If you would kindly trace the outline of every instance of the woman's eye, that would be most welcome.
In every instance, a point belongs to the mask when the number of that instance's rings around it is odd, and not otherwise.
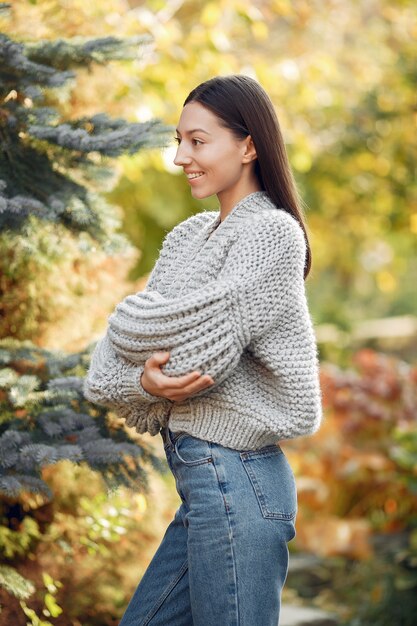
[[[192,139],[192,143],[193,142],[198,145],[205,143],[197,139]],[[174,141],[179,145],[181,142],[181,138],[177,137],[173,137]]]

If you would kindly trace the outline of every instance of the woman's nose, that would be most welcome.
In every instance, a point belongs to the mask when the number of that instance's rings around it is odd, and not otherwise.
[[[186,151],[184,146],[183,148],[181,143],[178,147],[175,157],[173,161],[175,165],[180,166],[190,164],[192,160],[190,156],[187,156]]]

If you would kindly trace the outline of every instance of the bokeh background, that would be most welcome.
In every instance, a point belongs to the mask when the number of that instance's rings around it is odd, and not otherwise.
[[[319,607],[332,613],[339,624],[411,626],[417,613],[417,346],[416,281],[417,192],[416,159],[417,7],[413,1],[365,0],[257,0],[169,1],[101,0],[16,0],[0,7],[0,296],[0,549],[0,625],[108,626],[117,623],[179,503],[159,439],[134,434],[116,415],[85,402],[79,389],[94,343],[105,330],[108,316],[121,297],[143,288],[167,231],[196,211],[217,209],[216,197],[195,202],[180,168],[173,166],[174,130],[187,94],[199,83],[217,74],[243,73],[259,80],[274,101],[305,210],[314,264],[305,286],[319,345],[325,422],[317,435],[283,444],[296,476],[299,494],[298,535],[291,545],[292,563],[284,602]]]

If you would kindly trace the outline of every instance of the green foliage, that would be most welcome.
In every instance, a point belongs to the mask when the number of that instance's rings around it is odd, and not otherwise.
[[[379,546],[379,553],[372,562],[363,564],[356,564],[352,566],[347,585],[346,572],[340,572],[337,587],[339,598],[343,597],[348,608],[349,617],[341,622],[347,626],[367,626],[371,624],[377,626],[414,626],[417,609],[417,566],[416,531],[412,531],[408,539],[409,545],[398,550],[390,546],[389,539]]]
[[[35,589],[32,583],[18,573],[15,568],[5,565],[0,565],[0,587],[3,587],[7,591],[16,597],[23,600],[32,595]]]
[[[134,123],[102,113],[84,115],[82,109],[75,112],[71,103],[78,98],[78,78],[83,69],[90,72],[109,61],[138,60],[151,39],[148,35],[119,38],[115,37],[60,39],[21,43],[2,33],[0,37],[0,139],[0,284],[1,308],[0,337],[12,336],[19,339],[32,339],[42,344],[50,326],[61,322],[78,307],[92,308],[87,299],[97,292],[98,284],[110,270],[105,255],[113,256],[112,278],[120,282],[122,263],[126,270],[134,251],[120,232],[121,223],[120,210],[105,201],[103,195],[115,183],[116,175],[109,159],[124,154],[134,154],[142,149],[164,145],[168,127],[154,119],[141,123]],[[84,313],[85,333],[76,339],[88,338],[91,332]],[[104,307],[112,304],[104,294]],[[93,272],[102,277],[91,281]]]
[[[62,587],[62,583],[53,579],[48,573],[42,572],[43,583],[46,590],[44,597],[44,607],[42,610],[43,615],[54,618],[59,616],[62,612],[62,608],[57,604],[55,595],[60,587]],[[23,600],[20,604],[26,616],[30,618],[32,626],[53,626],[50,622],[39,618],[34,610],[29,608]]]
[[[398,466],[404,470],[404,479],[410,491],[417,495],[417,432],[416,428],[404,429],[404,427],[393,432],[393,445],[390,452],[391,458],[395,461]],[[415,521],[417,525],[417,513]],[[417,543],[415,542],[415,547],[417,547]],[[415,538],[417,541],[417,533]]]
[[[118,541],[126,533],[129,522],[126,506],[119,511],[109,501],[109,493],[122,485],[134,491],[148,492],[147,466],[162,472],[166,469],[160,458],[142,442],[133,443],[122,427],[121,420],[112,419],[111,413],[86,401],[82,394],[82,378],[88,365],[90,348],[82,353],[69,355],[40,349],[29,342],[21,343],[11,340],[2,340],[0,344],[0,410],[2,417],[0,426],[0,550],[8,561],[23,560],[47,540],[45,535],[51,520],[54,493],[45,479],[45,470],[65,460],[89,468],[104,480],[108,490],[97,493],[92,497],[80,497],[79,505],[84,520],[77,523],[77,542],[93,555],[107,555],[112,552],[107,546]],[[33,590],[32,584],[9,567],[0,571],[1,586],[21,599],[21,608],[34,626],[45,626],[50,623],[39,617],[39,611],[27,606],[24,601]],[[58,617],[62,610],[55,597],[59,585],[44,574],[44,584],[47,589],[43,596],[42,616]],[[69,552],[64,541],[62,550]],[[54,540],[63,541],[59,534]]]
[[[26,602],[34,616],[63,626],[78,621],[96,626],[110,624],[120,618],[131,594],[163,534],[167,518],[172,516],[177,504],[171,492],[163,486],[162,476],[154,476],[150,500],[141,493],[130,493],[123,488],[109,495],[104,488],[99,474],[94,474],[84,466],[77,466],[67,461],[45,469],[45,476],[55,495],[47,509],[38,498],[29,494],[21,497],[20,508],[9,509],[8,522],[21,526],[18,517],[35,518],[42,531],[40,537],[23,553],[14,557],[13,564],[24,577],[32,582],[35,590]],[[0,589],[0,604],[4,604],[4,620],[19,626],[26,624],[20,603],[14,597],[3,594]],[[45,613],[47,593],[52,594],[63,613],[55,619]],[[53,580],[62,582],[55,593],[47,589],[44,580],[44,572],[48,572]],[[172,485],[173,477],[167,474],[164,478]]]
[[[77,238],[73,237],[63,225],[43,222],[30,215],[19,232],[3,231],[0,235],[0,286],[2,315],[0,319],[0,337],[12,336],[18,339],[39,339],[44,331],[53,324],[59,322],[74,309],[83,310],[87,297],[96,297],[97,289],[97,281],[92,283],[91,276],[97,272],[106,260],[107,254],[113,257],[115,266],[122,263],[128,265],[133,248],[127,244],[125,238],[116,234],[99,249],[93,239],[86,233],[81,233]],[[118,223],[116,213],[109,214],[109,207],[104,201],[100,200],[109,228],[113,229]],[[106,304],[106,295],[102,298]]]
[[[285,595],[291,593],[290,598],[294,603],[294,594],[298,595],[296,601],[328,609],[338,617],[338,623],[345,626],[414,626],[417,607],[417,595],[416,564],[411,565],[411,559],[405,559],[407,536],[381,537],[377,542],[374,558],[360,561],[334,557],[309,561],[307,559],[303,568],[290,570]]]
[[[138,56],[138,52],[153,40],[150,36],[142,35],[123,40],[115,37],[105,37],[92,40],[82,37],[74,37],[69,40],[60,39],[53,41],[33,42],[26,45],[27,56],[32,62],[49,66],[62,71],[77,67],[82,68],[89,68],[95,63],[104,65],[113,60],[135,60]]]
[[[113,505],[109,503],[107,496],[103,493],[99,493],[92,499],[82,497],[80,500],[80,506],[85,513],[85,530],[83,535],[80,535],[80,543],[86,547],[90,555],[99,554],[108,555],[111,550],[111,545],[120,541],[123,535],[127,533],[129,517],[128,512],[125,508],[118,509]]]
[[[148,33],[155,37],[159,58],[144,69],[141,103],[173,123],[178,121],[184,99],[193,87],[214,75],[244,72],[257,78],[271,96],[281,123],[291,162],[301,193],[309,208],[306,214],[313,250],[313,269],[308,281],[310,303],[317,323],[333,323],[348,331],[357,320],[416,313],[415,295],[417,212],[416,146],[410,129],[414,127],[417,40],[415,36],[416,4],[409,0],[394,4],[386,0],[374,0],[371,11],[366,3],[346,3],[337,7],[330,1],[314,4],[302,2],[270,2],[255,6],[247,0],[218,0],[206,3],[184,2],[178,8],[175,2],[145,4],[140,9]],[[127,214],[125,228],[136,245],[145,245],[137,272],[146,272],[151,265],[171,216],[188,216],[202,206],[191,198],[183,177],[167,174],[173,169],[163,164],[174,156],[173,146],[160,162],[160,172],[146,170],[146,179],[151,188],[141,197],[142,177],[140,172],[134,177],[128,165],[126,169],[135,202],[129,204],[124,179],[112,194],[112,199],[123,206]],[[172,191],[172,202],[165,200],[165,189]],[[217,199],[211,198],[209,207],[216,211]],[[366,37],[366,60],[364,64],[363,37]],[[149,234],[152,244],[142,244]],[[162,215],[161,197],[166,205]]]
[[[31,547],[41,538],[38,522],[34,519],[27,516],[22,519],[15,529],[9,525],[14,524],[14,507],[6,504],[7,500],[3,497],[3,501],[0,508],[1,513],[0,536],[0,547],[5,559],[14,559],[12,558],[26,555]]]

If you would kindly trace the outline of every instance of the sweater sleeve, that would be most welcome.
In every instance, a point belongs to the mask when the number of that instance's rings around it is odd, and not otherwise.
[[[83,389],[85,397],[94,403],[116,409],[120,412],[123,408],[141,405],[144,409],[150,404],[164,399],[148,393],[141,385],[140,378],[143,371],[143,366],[131,362],[121,355],[116,353],[106,333],[98,342],[95,347],[92,355],[88,372],[83,384]]]
[[[174,298],[164,298],[158,292],[150,290],[126,297],[109,318],[109,338],[116,352],[135,363],[142,364],[155,351],[171,351],[170,359],[161,369],[167,376],[179,376],[195,370],[211,375],[217,385],[235,369],[245,348],[279,322],[281,315],[289,309],[299,310],[298,299],[304,297],[304,280],[303,275],[306,246],[303,232],[296,220],[282,210],[264,212],[245,225],[230,250],[224,268],[217,279],[185,295]],[[299,320],[301,326],[308,323],[304,316],[309,314],[303,308],[304,318]],[[302,335],[304,329],[300,327],[294,341]]]
[[[142,387],[140,380],[144,368],[145,360],[132,362],[120,351],[116,352],[109,338],[108,329],[106,334],[98,341],[93,352],[88,372],[84,380],[84,394],[87,399],[95,403],[115,409],[124,416],[136,411],[145,411],[147,407],[158,402],[170,405],[171,401],[161,397],[150,394]],[[178,249],[178,244],[192,232],[197,232],[208,219],[213,219],[213,213],[206,212],[192,216],[176,226],[166,234],[156,262],[149,276],[147,284],[142,294],[149,292],[157,288],[158,280],[163,280],[166,273],[169,269],[172,258],[173,251]]]
[[[140,381],[144,366],[131,362],[121,354],[116,352],[108,337],[108,330],[105,335],[99,339],[94,348],[87,374],[83,382],[83,392],[86,399],[94,403],[114,409],[123,417],[127,417],[133,412],[145,412],[148,405],[162,399],[148,393],[142,386]],[[164,243],[160,255],[150,275],[144,291],[151,289],[155,286],[158,265],[163,257]]]

